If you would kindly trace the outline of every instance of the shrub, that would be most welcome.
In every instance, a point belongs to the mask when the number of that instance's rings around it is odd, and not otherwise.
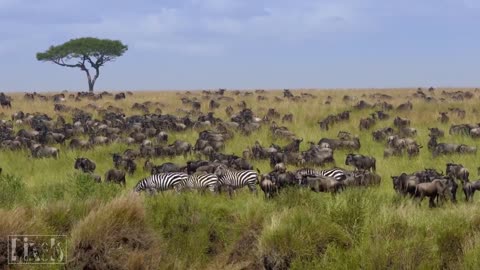
[[[43,223],[39,220],[35,219],[35,214],[32,209],[27,209],[22,207],[18,207],[10,210],[0,209],[0,268],[2,269],[6,266],[7,262],[7,236],[10,235],[35,234],[48,234],[47,230]]]
[[[142,202],[138,196],[134,194],[129,195],[117,198],[95,210],[91,211],[84,219],[74,226],[71,233],[71,256],[68,268],[83,269],[128,269],[129,266],[139,265],[139,258],[143,259],[143,267],[157,268],[162,257],[161,249],[158,245],[159,241],[152,233],[147,226],[145,219],[145,213]]]

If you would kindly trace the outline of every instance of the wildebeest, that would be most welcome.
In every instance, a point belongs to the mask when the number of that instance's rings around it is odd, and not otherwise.
[[[353,166],[358,170],[372,170],[374,173],[376,170],[376,160],[374,157],[370,157],[359,154],[355,154],[349,153],[346,158],[345,165],[349,165]]]
[[[116,100],[125,99],[126,97],[125,93],[121,92],[123,93],[119,93],[115,94],[114,99]]]
[[[464,181],[468,181],[469,179],[469,172],[467,168],[466,168],[461,164],[447,163],[446,166],[446,174],[450,176],[454,179],[456,179]]]
[[[403,195],[405,195],[409,194],[414,197],[416,185],[421,182],[421,178],[416,175],[409,175],[405,173],[403,173],[399,176],[392,176],[392,178],[394,190]]]
[[[434,136],[438,138],[443,137],[444,137],[444,131],[441,130],[437,128],[428,128],[429,132],[429,136],[431,137]]]
[[[355,171],[353,172],[347,172],[346,174],[346,178],[344,181],[345,185],[350,186],[377,186],[381,183],[381,178],[379,174],[373,173],[369,171]]]
[[[2,108],[7,108],[11,109],[11,102],[8,100],[2,100],[1,99],[0,104]]]
[[[111,169],[107,171],[105,175],[105,182],[111,182],[116,183],[121,185],[126,186],[126,183],[125,172],[121,170],[113,169]]]
[[[121,168],[125,169],[131,176],[135,171],[137,166],[136,165],[132,157],[123,157],[119,154],[115,153],[111,155],[113,156],[112,157],[115,168]]]
[[[389,136],[393,135],[394,131],[393,128],[389,127],[387,127],[385,128],[379,129],[375,131],[372,132],[373,139],[376,141],[381,141],[385,139]]]
[[[316,177],[305,177],[305,181],[304,185],[307,185],[312,190],[316,192],[324,192],[337,193],[344,189],[344,184],[342,181],[338,181],[331,177],[323,176],[318,176]]]
[[[92,173],[94,172],[96,168],[96,164],[92,161],[87,158],[81,157],[77,158],[75,160],[74,168],[82,170],[85,173]]]
[[[293,122],[293,114],[289,113],[290,114],[285,114],[282,118],[282,122]]]
[[[359,128],[360,130],[369,129],[376,123],[376,120],[374,118],[368,117],[366,118],[364,118],[360,119]]]
[[[34,146],[31,150],[32,157],[37,158],[53,157],[53,158],[57,159],[59,156],[60,151],[58,148],[41,145],[36,145],[38,146]]]
[[[421,202],[425,196],[429,197],[429,206],[431,207],[435,207],[435,202],[434,202],[437,197],[441,197],[445,198],[448,193],[447,190],[447,180],[445,179],[436,179],[431,182],[417,184],[415,190],[415,196],[420,198],[419,199],[420,204]]]
[[[480,190],[480,180],[475,181],[473,182],[469,182],[467,179],[466,181],[462,181],[463,187],[463,189],[465,196],[466,201],[473,201],[473,198],[475,191]]]
[[[440,115],[438,119],[441,123],[448,123],[449,119],[448,114],[448,112],[441,112],[439,113]]]
[[[397,117],[394,120],[394,126],[398,128],[401,128],[410,126],[410,120],[405,118]]]
[[[272,180],[268,174],[264,175],[261,175],[259,184],[262,191],[264,192],[265,196],[266,199],[271,198],[276,194],[278,193],[278,188],[277,186]]]
[[[403,111],[412,110],[413,108],[413,106],[411,102],[409,101],[405,102],[407,103],[403,103],[399,105],[396,109],[398,111]]]
[[[179,172],[180,170],[180,166],[170,162],[168,162],[158,166],[153,166],[151,169],[151,175],[159,174],[162,173]]]

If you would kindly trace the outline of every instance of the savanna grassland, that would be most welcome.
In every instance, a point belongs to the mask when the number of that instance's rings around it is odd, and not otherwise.
[[[122,152],[129,148],[138,149],[138,145],[115,143],[85,151],[71,150],[65,145],[52,145],[60,149],[60,158],[33,159],[28,150],[12,151],[0,150],[0,165],[3,169],[0,182],[0,267],[5,267],[6,236],[14,234],[62,234],[68,237],[68,269],[262,269],[266,266],[281,269],[480,269],[480,199],[477,195],[473,202],[466,203],[459,187],[457,204],[447,202],[436,208],[429,208],[425,199],[421,205],[399,195],[393,190],[391,176],[429,168],[445,171],[446,162],[460,163],[470,170],[470,180],[477,180],[478,155],[453,155],[434,158],[427,148],[429,126],[445,130],[445,136],[438,141],[479,146],[479,141],[466,136],[448,134],[448,129],[452,123],[478,123],[480,118],[480,93],[470,89],[474,98],[456,101],[442,95],[442,91],[455,91],[460,89],[439,89],[425,93],[435,100],[430,102],[414,97],[415,89],[376,89],[372,90],[294,90],[295,95],[306,92],[316,96],[298,101],[286,99],[275,101],[274,96],[283,97],[282,91],[271,91],[247,96],[227,91],[224,95],[233,97],[234,101],[220,101],[221,107],[214,110],[215,116],[228,121],[225,109],[229,104],[238,112],[238,103],[244,100],[257,117],[263,117],[271,107],[283,114],[294,114],[293,123],[280,123],[303,139],[300,150],[307,150],[309,141],[318,142],[322,137],[336,138],[338,131],[347,131],[360,137],[361,147],[358,153],[375,157],[377,172],[383,178],[379,187],[351,188],[335,196],[325,193],[315,193],[305,188],[288,188],[272,199],[266,201],[261,192],[256,196],[244,189],[231,199],[226,195],[166,192],[155,196],[131,194],[133,186],[150,172],[141,170],[145,159],[136,159],[138,170],[132,175],[127,175],[126,189],[114,184],[96,183],[72,168],[76,157],[86,157],[96,162],[96,173],[102,175],[113,166],[111,153]],[[209,112],[208,99],[202,98],[202,92],[136,92],[117,102],[111,96],[95,101],[85,99],[78,101],[67,98],[66,105],[83,109],[101,120],[98,110],[87,108],[88,103],[104,109],[110,105],[121,108],[127,116],[142,113],[131,109],[133,104],[147,101],[158,102],[150,111],[160,108],[163,114],[185,115],[180,109],[190,110],[191,106],[182,104],[180,97],[199,98],[202,113]],[[423,146],[418,157],[383,157],[385,142],[373,142],[371,131],[392,125],[394,116],[407,117],[418,131],[416,139]],[[413,111],[388,111],[391,119],[377,122],[371,130],[359,131],[359,121],[378,109],[355,110],[351,107],[362,99],[374,105],[378,100],[369,96],[375,93],[389,94],[394,98],[386,101],[396,106],[409,100],[413,103]],[[264,147],[274,143],[285,146],[289,141],[274,138],[269,130],[270,123],[263,123],[260,129],[247,136],[235,131],[235,138],[226,142],[224,153],[239,155],[258,140]],[[23,94],[13,94],[12,109],[0,108],[0,118],[9,121],[15,111],[46,113],[55,119],[59,113],[70,123],[71,114],[54,112],[54,101],[24,101]],[[328,131],[320,130],[318,120],[351,109],[350,120],[334,124]],[[169,143],[179,139],[195,144],[199,130],[190,129],[180,132],[169,131]],[[438,113],[458,106],[466,111],[465,120],[449,113],[450,122],[442,125],[438,120]],[[160,158],[151,160],[156,164],[171,162],[182,164],[198,158],[193,155],[188,157]],[[353,170],[344,163],[348,150],[337,150],[334,154],[337,166]],[[261,173],[271,171],[268,160],[250,161]],[[344,94],[356,97],[353,101],[343,102]],[[257,101],[257,95],[267,96],[267,100]],[[15,131],[27,126],[14,124]],[[11,269],[30,269],[24,265]],[[52,270],[64,266],[47,266]],[[332,103],[324,104],[329,95]],[[287,170],[295,170],[295,166],[289,165]]]

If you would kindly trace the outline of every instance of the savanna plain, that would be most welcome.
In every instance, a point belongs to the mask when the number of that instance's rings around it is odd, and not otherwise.
[[[299,163],[286,164],[289,172],[307,166],[320,170],[336,167],[354,171],[353,167],[345,164],[346,156],[353,152],[376,158],[376,172],[382,177],[379,186],[350,186],[336,194],[312,192],[310,188],[293,186],[280,190],[273,198],[266,199],[258,184],[256,196],[246,188],[237,190],[231,199],[226,193],[168,191],[154,195],[132,192],[138,181],[150,175],[150,171],[143,169],[145,157],[135,157],[137,168],[134,173],[126,175],[126,186],[104,182],[104,173],[113,168],[112,153],[124,153],[126,149],[139,150],[140,142],[125,142],[131,131],[121,130],[114,141],[82,150],[70,148],[69,141],[48,144],[60,150],[58,158],[35,158],[27,146],[12,150],[2,147],[0,153],[0,269],[39,269],[36,265],[7,266],[7,236],[17,234],[66,235],[68,240],[67,265],[43,265],[42,269],[370,269],[480,269],[480,197],[466,203],[460,181],[456,203],[446,200],[431,208],[426,200],[420,201],[400,194],[394,190],[391,176],[432,168],[444,173],[447,162],[461,164],[470,171],[470,181],[477,180],[478,154],[456,153],[434,157],[428,148],[429,128],[437,127],[446,134],[438,141],[477,146],[479,141],[465,134],[449,134],[452,124],[475,124],[480,122],[480,92],[474,89],[426,89],[407,89],[291,90],[292,97],[285,97],[283,90],[261,91],[225,91],[222,96],[216,91],[190,91],[134,92],[117,101],[112,94],[95,100],[87,96],[76,99],[77,92],[65,92],[65,100],[54,102],[51,93],[41,93],[46,99],[26,99],[23,93],[7,93],[11,98],[11,108],[0,107],[0,120],[16,132],[33,129],[26,121],[11,120],[15,112],[47,114],[55,123],[59,117],[72,124],[72,113],[76,107],[101,122],[110,110],[127,116],[151,114],[169,114],[180,117],[188,116],[193,123],[202,115],[213,112],[213,116],[227,122],[245,108],[250,108],[255,117],[262,119],[259,128],[248,132],[230,128],[231,139],[226,140],[222,153],[240,156],[257,142],[266,147],[273,143],[282,146],[291,143],[289,139],[276,136],[272,131],[273,122],[286,128],[301,139],[300,152],[309,149],[309,142],[317,143],[322,138],[336,138],[340,130],[359,137],[361,146],[358,150],[338,149],[334,151],[335,164],[327,163],[322,167]],[[375,141],[371,135],[374,130],[392,126],[396,116],[409,119],[417,132],[413,137],[421,146],[419,154],[411,157],[407,155],[384,157],[385,140]],[[182,129],[164,129],[168,136],[167,145],[181,139],[194,145],[202,130],[216,130],[217,125],[207,126],[203,123]],[[378,107],[355,108],[361,100],[371,105],[384,102],[393,105],[393,109],[383,111],[391,116],[383,121],[379,119],[368,129],[360,128],[359,121],[382,109]],[[96,183],[89,175],[73,169],[77,157],[84,157],[96,162],[95,173],[102,177],[102,183]],[[168,162],[183,165],[188,161],[209,158],[194,152],[185,155],[153,157],[149,160],[155,164]],[[349,119],[332,123],[327,130],[320,128],[319,121],[347,110],[351,111]],[[269,160],[250,157],[246,160],[263,174],[272,171]],[[398,105],[411,101],[412,110],[396,110]],[[450,107],[465,110],[465,118],[450,111]],[[449,121],[439,121],[439,112],[448,112]],[[293,121],[282,121],[283,115],[292,113]],[[280,114],[264,118],[272,108]],[[90,135],[86,132],[75,137],[88,140]],[[67,107],[61,110],[54,110],[57,103]],[[219,104],[218,108],[209,107],[212,100]],[[234,109],[230,117],[226,111],[228,106]],[[135,103],[146,105],[139,110]],[[158,143],[151,137],[153,145]]]

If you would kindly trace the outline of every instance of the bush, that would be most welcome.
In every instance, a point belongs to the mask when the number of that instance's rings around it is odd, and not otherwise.
[[[35,219],[36,213],[31,209],[20,207],[10,210],[0,209],[0,269],[5,269],[2,267],[6,267],[7,261],[7,236],[11,235],[34,234],[42,235],[43,234],[48,234],[48,230],[40,220]]]
[[[158,245],[159,241],[147,226],[145,219],[145,212],[140,198],[134,194],[119,197],[91,212],[84,219],[74,226],[71,233],[71,257],[69,261],[68,268],[80,269],[128,269],[128,267],[138,266],[141,259],[144,268],[157,268],[162,258],[161,249]]]

